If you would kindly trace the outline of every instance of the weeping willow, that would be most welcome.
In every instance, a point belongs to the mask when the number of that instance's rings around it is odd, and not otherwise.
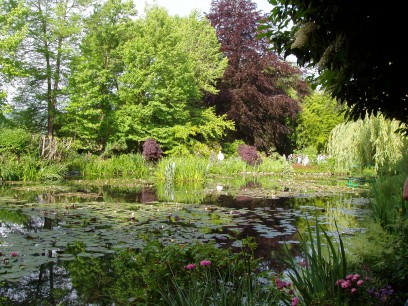
[[[381,115],[376,117],[372,116],[355,122],[348,122],[337,125],[332,131],[330,136],[327,150],[329,155],[335,158],[336,162],[336,168],[341,171],[346,171],[357,167],[361,169],[368,167],[374,167],[376,172],[393,171],[398,162],[403,158],[407,158],[408,150],[408,138],[401,135],[395,132],[399,127],[399,122],[394,120],[387,120]]]

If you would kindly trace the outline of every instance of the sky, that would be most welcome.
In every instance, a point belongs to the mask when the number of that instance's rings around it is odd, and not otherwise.
[[[187,16],[195,9],[203,13],[208,13],[211,6],[211,0],[133,0],[139,13],[143,12],[146,3],[149,4],[156,4],[167,9],[171,15]],[[261,11],[268,12],[272,9],[272,5],[266,0],[251,0],[257,4],[257,9]]]

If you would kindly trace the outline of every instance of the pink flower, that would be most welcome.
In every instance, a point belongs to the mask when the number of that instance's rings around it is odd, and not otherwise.
[[[211,261],[207,260],[202,260],[200,263],[201,266],[210,266],[211,265]]]
[[[337,280],[335,284],[338,285],[340,285],[344,282],[346,281],[343,279],[339,279],[341,280]]]
[[[192,270],[197,266],[194,264],[188,264],[188,265],[184,267],[188,270]]]
[[[16,252],[11,252],[11,256],[13,257],[17,257],[18,255],[18,253]]]
[[[357,283],[357,286],[361,286],[364,282],[363,280],[359,280]]]
[[[292,301],[291,305],[293,306],[296,306],[297,305],[299,301],[298,297],[294,297],[293,296]]]
[[[354,293],[358,290],[356,288],[352,288],[351,291],[351,293]]]
[[[353,281],[355,281],[359,279],[360,277],[360,275],[359,274],[355,274],[352,278]]]
[[[364,280],[369,281],[369,278],[367,277],[364,278],[366,279]]]
[[[349,279],[348,281],[345,281],[341,283],[341,287],[344,289],[348,289],[346,288],[351,287],[351,283]]]
[[[346,276],[346,279],[349,280],[353,278],[355,276],[351,274],[350,274]]]

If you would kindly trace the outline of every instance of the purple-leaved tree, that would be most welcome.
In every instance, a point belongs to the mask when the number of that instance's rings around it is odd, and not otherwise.
[[[309,92],[309,88],[301,78],[301,71],[290,64],[281,60],[277,55],[272,52],[266,39],[258,37],[260,27],[264,17],[256,8],[256,4],[249,0],[214,0],[207,17],[216,30],[217,36],[221,44],[223,53],[228,57],[229,63],[224,75],[218,86],[219,93],[215,95],[207,95],[206,102],[210,105],[215,105],[218,114],[227,114],[227,117],[235,122],[236,130],[235,138],[242,139],[248,144],[256,146],[260,150],[267,151],[274,148],[280,153],[288,153],[290,149],[290,135],[293,130],[294,123],[300,110],[300,103],[294,96],[301,98]]]

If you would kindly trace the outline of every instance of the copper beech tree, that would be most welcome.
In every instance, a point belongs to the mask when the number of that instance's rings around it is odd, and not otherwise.
[[[243,140],[248,144],[256,146],[260,150],[267,151],[272,149],[282,153],[287,153],[290,149],[290,135],[293,131],[292,127],[300,110],[299,99],[308,93],[308,88],[301,78],[301,71],[290,64],[281,60],[277,55],[270,51],[270,46],[265,38],[259,38],[259,28],[264,17],[256,8],[256,4],[248,0],[214,0],[207,16],[211,23],[215,27],[218,39],[221,44],[221,50],[228,59],[228,66],[218,86],[219,93],[206,96],[206,102],[215,106],[218,114],[227,114],[227,117],[235,122],[236,129],[234,137]]]

